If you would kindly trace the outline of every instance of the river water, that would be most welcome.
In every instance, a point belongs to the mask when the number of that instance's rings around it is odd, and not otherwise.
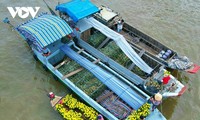
[[[17,33],[10,27],[0,21],[0,34],[1,38],[0,43],[0,120],[52,120],[61,119],[61,117],[50,107],[49,100],[46,95],[47,91],[53,91],[59,95],[64,95],[71,91],[59,82],[55,81],[50,73],[45,71],[42,67],[40,63],[35,61],[30,50],[27,45]],[[98,5],[105,5],[120,13],[126,22],[175,50],[180,54],[188,56],[195,63],[200,64],[200,13],[200,0],[170,0],[166,1],[160,0],[113,0],[109,1],[105,0],[93,0],[91,1]],[[174,73],[188,88],[184,95],[178,98],[173,98],[165,100],[159,108],[168,120],[200,120],[200,86],[200,73],[194,75],[183,72],[177,72],[179,73]],[[16,25],[26,20],[17,17],[13,19],[6,8],[7,6],[16,7],[26,7],[30,6],[32,7],[39,6],[40,8],[39,12],[44,12],[48,10],[42,0],[29,0],[28,2],[25,0],[1,0],[0,11],[1,20],[6,17],[10,18],[12,24]],[[57,5],[58,2],[64,2],[64,0],[54,1],[46,0],[49,5],[53,8]]]

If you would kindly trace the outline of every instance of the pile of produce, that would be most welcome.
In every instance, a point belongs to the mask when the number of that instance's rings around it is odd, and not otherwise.
[[[69,120],[73,120],[71,119],[78,120],[96,120],[97,118],[98,113],[91,107],[90,107],[79,101],[71,95],[67,95],[62,99],[62,103],[58,103],[55,107],[58,112],[62,115],[64,119]]]
[[[132,69],[132,73],[133,72],[139,76],[143,78],[146,78],[145,72],[144,72],[137,66],[136,66]]]
[[[89,72],[85,70],[82,71],[71,77],[70,76],[70,80],[76,84],[80,89],[84,91],[87,95],[91,95],[94,91],[96,91],[101,84],[102,84],[101,81],[98,80],[94,75]]]
[[[100,32],[99,31],[90,36],[89,41],[88,39],[88,43],[95,47],[98,47],[106,38],[106,36]]]
[[[70,77],[69,78],[70,82],[71,81],[78,87],[82,90],[88,95],[92,95],[92,93],[98,89],[102,84],[102,82],[98,80],[95,76],[86,70],[82,70],[82,71]],[[63,75],[65,75],[80,68],[81,68],[81,66],[75,62],[74,61],[70,61],[68,62],[58,69]],[[97,94],[99,93],[94,93]]]
[[[150,113],[150,105],[151,104],[147,103],[143,105],[137,110],[132,112],[131,115],[128,116],[127,120],[140,120],[140,116],[142,116],[147,117]]]
[[[63,65],[59,68],[58,69],[63,75],[67,74],[75,70],[76,70],[81,67],[81,66],[74,61],[71,60],[69,61]]]
[[[117,44],[113,41],[111,42],[105,47],[100,49],[100,51],[106,55],[107,56],[114,60],[123,66],[125,66],[127,61],[130,59],[122,52],[124,51],[120,51],[122,50],[116,45]]]
[[[127,68],[132,64],[132,62],[123,52],[116,44],[114,41],[110,42],[106,47],[103,48],[102,47],[100,51],[109,57],[114,60],[118,63]],[[132,72],[133,72],[141,77],[143,77],[144,79],[145,75],[145,74],[139,67],[135,66],[132,70]]]
[[[160,91],[161,89],[161,83],[160,85],[157,81],[153,80],[148,80],[150,81],[147,81],[145,85],[148,91],[150,91],[152,93],[156,93]]]

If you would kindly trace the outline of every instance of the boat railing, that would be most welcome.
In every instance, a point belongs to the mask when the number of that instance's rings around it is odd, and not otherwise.
[[[173,59],[176,55],[176,53],[171,56],[166,60],[161,59],[163,58],[157,58],[152,56],[155,56],[153,53],[147,50],[144,52],[148,53],[146,55],[151,58],[155,60],[157,62],[163,65],[166,65],[167,63],[167,61],[171,61],[171,59]],[[139,51],[144,49],[138,45],[134,43],[132,42],[134,41],[132,41],[128,39],[127,39],[131,46],[132,47],[135,49],[136,49]]]
[[[173,50],[168,47],[163,45],[158,41],[157,41],[154,39],[148,36],[140,31],[136,29],[131,26],[130,26],[126,23],[125,22],[123,29],[129,33],[133,34],[134,35],[137,37],[138,37],[143,40],[143,42],[150,44],[152,44],[150,45],[154,47],[150,47],[155,50],[159,53],[163,50],[165,51],[167,50],[171,50],[173,54],[170,55],[166,61],[168,61],[176,55],[176,54]],[[165,61],[161,59],[163,58],[159,59],[163,61]],[[148,52],[151,54],[153,53]],[[129,42],[131,42],[130,39]],[[138,44],[137,46],[139,47]]]
[[[145,43],[146,44],[153,49],[157,51],[156,52],[163,50],[161,49],[157,46],[151,43],[145,39],[141,36],[140,36],[133,32],[129,30],[127,30],[129,29],[124,27],[123,30],[127,31],[129,35],[133,36],[132,37],[136,36],[134,37],[139,37],[141,41],[142,39]],[[130,42],[131,42],[131,40],[127,40]]]

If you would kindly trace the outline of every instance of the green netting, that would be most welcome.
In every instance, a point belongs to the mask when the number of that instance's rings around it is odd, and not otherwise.
[[[100,32],[99,31],[90,36],[89,41],[88,39],[88,43],[95,47],[98,47],[106,38],[106,36]]]

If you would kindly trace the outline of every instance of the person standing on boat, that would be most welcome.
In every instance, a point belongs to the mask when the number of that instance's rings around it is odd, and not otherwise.
[[[150,98],[151,103],[152,101],[153,106],[152,107],[152,111],[155,111],[153,110],[157,108],[156,107],[162,103],[162,95],[160,93],[156,93],[152,98]]]
[[[121,31],[123,27],[124,20],[122,19],[123,20],[119,20],[117,23],[117,32],[121,32]]]
[[[168,83],[171,78],[170,77],[170,72],[169,71],[165,71],[164,74],[164,78],[163,76],[162,81],[163,85],[169,84]]]

